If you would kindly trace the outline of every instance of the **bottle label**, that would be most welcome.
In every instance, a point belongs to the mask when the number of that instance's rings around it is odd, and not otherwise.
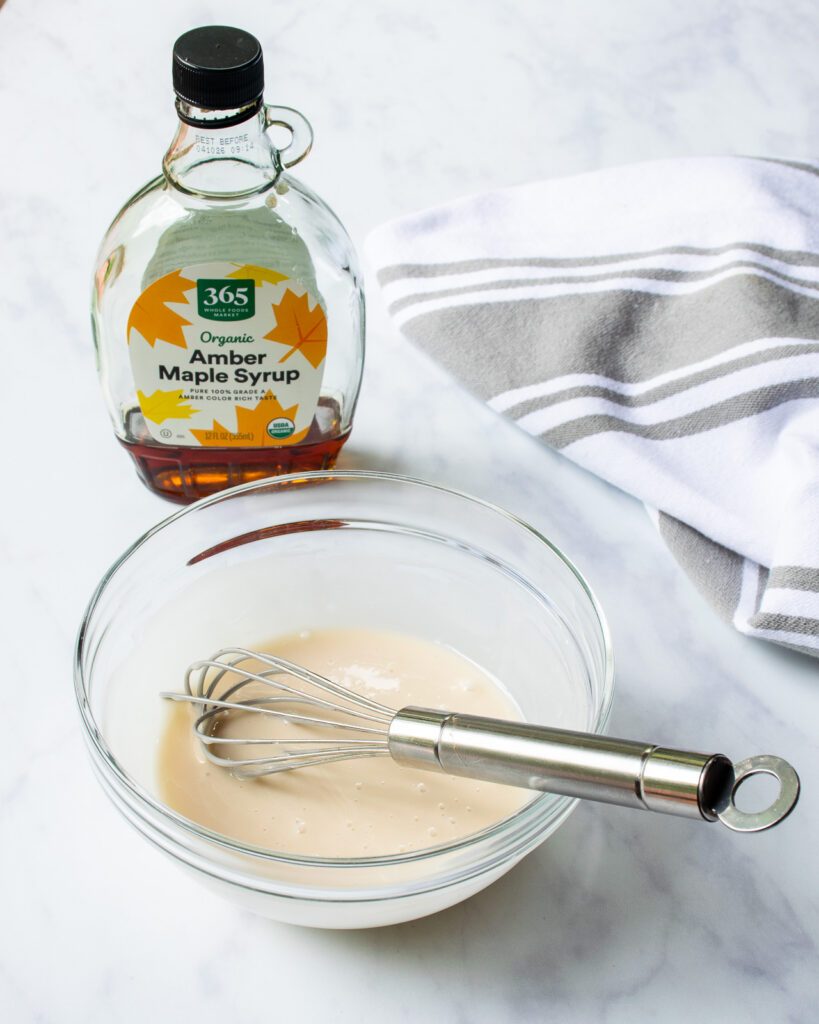
[[[307,436],[318,404],[327,348],[327,319],[322,303],[299,282],[274,269],[249,264],[212,262],[174,270],[150,284],[135,302],[128,320],[127,337],[138,400],[147,428],[157,442],[175,446],[262,447],[298,444]]]

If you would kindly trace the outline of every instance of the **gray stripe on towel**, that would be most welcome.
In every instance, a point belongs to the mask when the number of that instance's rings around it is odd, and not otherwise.
[[[775,588],[819,592],[819,568],[799,566],[777,566],[771,572],[768,587]]]
[[[659,516],[659,529],[661,536],[680,565],[687,573],[696,587],[726,621],[731,621],[740,598],[743,566],[744,559],[738,554],[708,538],[693,528],[660,511]]]
[[[514,419],[518,419],[537,409],[549,407],[571,399],[586,397],[598,397],[625,407],[637,408],[680,393],[698,385],[727,376],[739,370],[773,361],[811,353],[819,353],[819,343],[774,347],[685,376],[635,395],[625,395],[602,385],[581,385],[563,389],[552,394],[531,398],[504,409],[504,413]]]
[[[695,529],[660,511],[658,517],[660,535],[683,570],[688,574],[696,588],[709,602],[724,620],[732,622],[740,598],[744,558],[700,533]],[[772,631],[814,636],[819,632],[819,621],[810,617],[758,611],[766,589],[784,585],[806,590],[819,590],[819,569],[793,566],[775,567],[772,571],[760,566],[755,606],[757,610],[747,623],[751,628]],[[777,641],[801,653],[817,657],[816,648],[791,642]]]
[[[748,625],[754,629],[787,632],[815,636],[819,633],[819,620],[811,617],[791,615],[780,613],[760,612],[750,617]]]
[[[819,254],[798,250],[783,250],[757,243],[741,241],[711,248],[679,246],[627,253],[569,258],[535,257],[481,258],[438,263],[410,263],[389,265],[378,270],[377,279],[382,286],[394,281],[415,278],[430,278],[489,270],[520,267],[545,268],[564,268],[590,266],[604,266],[617,263],[668,255],[715,256],[738,250],[746,250],[794,266],[819,266]]]
[[[407,308],[427,301],[469,295],[478,295],[482,292],[503,290],[540,285],[557,285],[566,284],[583,285],[608,281],[615,283],[613,290],[640,291],[618,283],[625,280],[637,282],[647,280],[677,283],[702,282],[718,277],[727,269],[762,269],[765,273],[783,283],[796,285],[802,288],[819,292],[819,283],[792,277],[748,261],[736,261],[712,271],[675,271],[663,269],[625,270],[593,275],[540,278],[499,279],[431,292],[420,292],[405,296],[391,303],[387,309],[393,315]]]
[[[765,412],[789,401],[819,397],[819,377],[800,380],[762,387],[730,398],[686,415],[651,424],[632,423],[612,415],[599,414],[580,417],[539,433],[540,437],[551,446],[560,449],[599,433],[613,431],[654,440],[671,440],[709,431],[726,424]]]
[[[815,341],[819,332],[819,300],[798,295],[767,280],[740,275],[692,295],[667,296],[620,291],[469,305],[421,313],[403,326],[404,332],[485,401],[519,386],[574,373],[597,374],[627,383],[637,383],[712,356],[750,340],[768,337],[788,337]]]

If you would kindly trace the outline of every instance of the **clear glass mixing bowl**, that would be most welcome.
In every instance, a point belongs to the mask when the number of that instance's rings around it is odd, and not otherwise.
[[[450,645],[504,682],[530,722],[603,732],[613,690],[613,661],[606,622],[595,598],[576,568],[538,532],[497,507],[436,485],[380,473],[326,472],[282,477],[241,486],[196,503],[165,520],[138,540],[108,571],[91,600],[78,635],[75,668],[76,694],[94,767],[105,792],[139,832],[213,888],[246,907],[282,921],[317,927],[354,928],[391,924],[430,914],[468,897],[497,879],[559,827],[577,803],[566,797],[538,794],[516,814],[477,834],[419,852],[367,858],[315,858],[280,854],[234,841],[180,816],[159,799],[154,756],[165,710],[158,691],[179,688],[184,666],[224,645],[250,646],[277,634],[333,626],[396,630]]]

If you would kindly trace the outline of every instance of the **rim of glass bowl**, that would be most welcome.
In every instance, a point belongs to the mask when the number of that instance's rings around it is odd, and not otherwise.
[[[268,861],[306,867],[343,868],[363,868],[412,863],[462,851],[518,826],[522,832],[543,812],[551,810],[540,824],[545,827],[553,821],[561,821],[576,801],[569,797],[546,793],[539,794],[512,815],[485,829],[453,842],[406,853],[366,857],[316,857],[288,854],[244,843],[209,829],[181,815],[157,799],[128,775],[109,749],[91,711],[90,696],[84,676],[84,653],[89,626],[99,603],[112,579],[134,554],[157,534],[178,520],[199,510],[231,499],[239,494],[284,485],[343,479],[387,482],[433,490],[481,506],[527,532],[549,548],[573,574],[590,601],[604,645],[605,661],[604,677],[601,683],[602,699],[593,724],[595,732],[604,732],[610,713],[614,690],[614,661],[609,627],[600,603],[583,575],[569,558],[545,536],[525,521],[493,503],[450,487],[399,474],[365,470],[328,470],[287,474],[234,486],[202,499],[169,515],[137,538],[112,564],[100,580],[86,608],[78,631],[74,656],[75,693],[87,739],[104,767],[112,773],[128,794],[186,833],[229,851]]]

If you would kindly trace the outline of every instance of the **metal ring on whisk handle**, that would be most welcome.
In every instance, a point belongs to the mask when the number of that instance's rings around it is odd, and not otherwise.
[[[764,830],[777,824],[790,814],[797,802],[800,791],[800,782],[797,773],[789,763],[774,755],[758,755],[746,759],[734,765],[734,782],[724,795],[723,799],[714,809],[720,822],[733,831],[742,832],[755,832]],[[746,779],[759,774],[764,774],[774,777],[779,783],[779,792],[775,800],[765,809],[753,812],[744,811],[736,806],[735,797],[740,786]]]

